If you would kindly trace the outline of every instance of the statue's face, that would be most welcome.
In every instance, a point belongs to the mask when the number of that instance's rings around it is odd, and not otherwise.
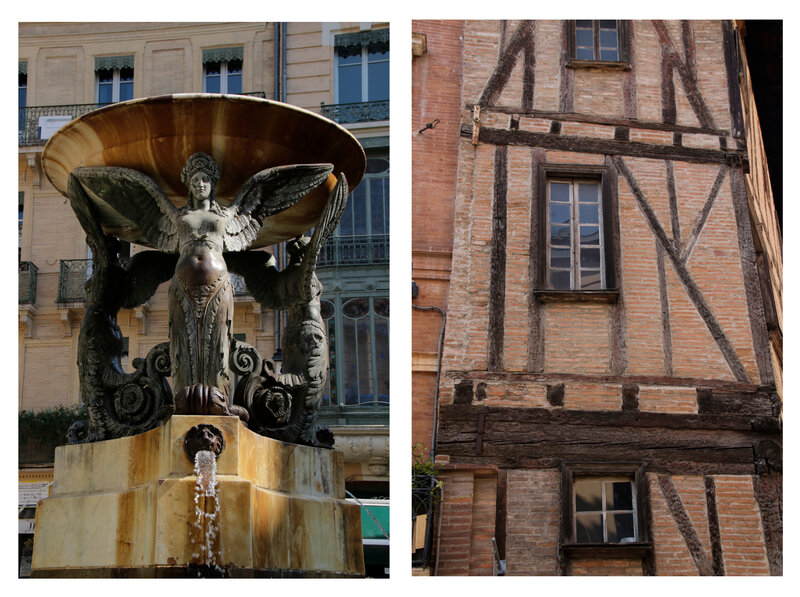
[[[212,187],[212,181],[210,176],[206,173],[202,171],[199,171],[192,175],[189,181],[189,189],[193,196],[200,200],[209,199],[211,195]]]

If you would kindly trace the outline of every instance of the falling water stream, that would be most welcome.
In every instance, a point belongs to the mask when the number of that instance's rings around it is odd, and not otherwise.
[[[195,520],[194,525],[197,530],[193,535],[192,543],[197,547],[199,542],[199,553],[193,553],[193,560],[205,566],[220,571],[218,542],[219,520],[217,515],[219,510],[219,493],[216,475],[216,456],[212,451],[201,450],[196,453],[194,470],[196,478],[194,491],[195,513]]]

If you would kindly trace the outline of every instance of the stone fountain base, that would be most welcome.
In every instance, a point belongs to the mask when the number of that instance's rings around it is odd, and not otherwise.
[[[198,576],[263,577],[363,577],[364,569],[359,506],[344,501],[343,455],[335,451],[288,444],[252,433],[235,417],[175,416],[161,427],[136,436],[88,444],[63,446],[56,449],[54,478],[49,497],[39,503],[36,516],[32,576],[45,577],[175,577]],[[196,527],[194,464],[183,449],[186,431],[199,424],[210,424],[222,431],[225,446],[216,463],[219,491],[218,534],[213,546],[221,569],[209,568],[198,547],[198,531]]]

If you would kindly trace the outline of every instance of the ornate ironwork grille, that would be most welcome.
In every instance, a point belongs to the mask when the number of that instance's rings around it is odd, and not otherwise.
[[[439,498],[439,489],[435,477],[430,475],[412,475],[412,535],[413,545],[412,566],[423,567],[429,565],[433,538],[435,506]]]
[[[85,285],[91,276],[92,270],[92,259],[78,259],[76,260],[60,260],[60,266],[59,281],[57,299],[57,303],[80,302],[86,302],[87,296]]]
[[[388,263],[389,259],[389,235],[363,235],[361,236],[339,237],[333,236],[322,248],[318,260],[318,266],[347,265],[354,265]]]
[[[332,120],[340,124],[348,123],[382,121],[389,119],[389,100],[373,101],[353,103],[335,104],[321,104],[321,111],[323,116]]]
[[[19,304],[35,304],[36,298],[36,289],[38,273],[38,268],[31,262],[27,261],[23,261],[19,263]]]

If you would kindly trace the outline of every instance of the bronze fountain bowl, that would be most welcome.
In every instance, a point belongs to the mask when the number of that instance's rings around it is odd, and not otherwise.
[[[67,197],[68,176],[75,168],[106,166],[130,168],[148,175],[177,207],[185,205],[188,191],[180,178],[181,169],[191,154],[201,151],[211,155],[220,167],[221,175],[215,196],[222,206],[232,201],[248,177],[266,168],[291,164],[333,163],[334,169],[327,181],[288,209],[267,219],[251,249],[267,246],[301,235],[315,225],[340,173],[344,173],[352,191],[364,175],[366,160],[364,151],[354,136],[341,126],[319,115],[288,104],[247,96],[210,94],[177,94],[138,99],[111,105],[86,114],[65,125],[47,142],[42,155],[43,170],[54,187]],[[134,222],[122,216],[99,198],[91,197],[105,232],[129,242],[149,246]]]

